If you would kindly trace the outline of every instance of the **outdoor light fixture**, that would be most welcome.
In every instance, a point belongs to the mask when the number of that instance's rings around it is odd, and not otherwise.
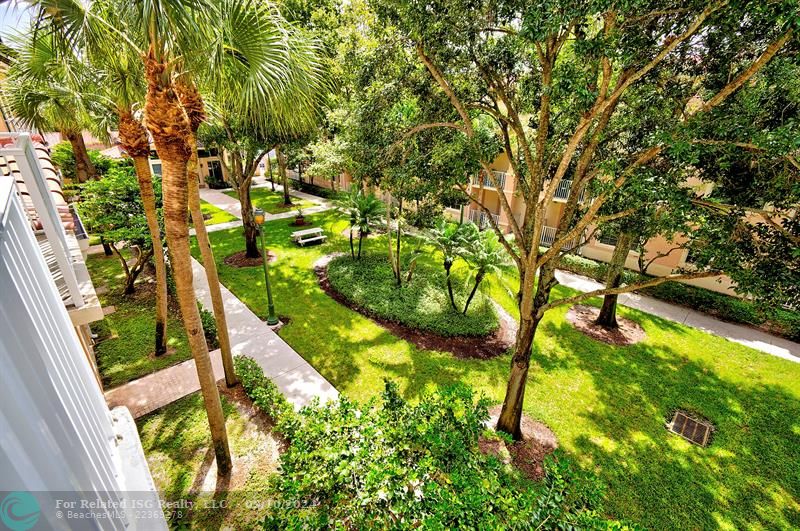
[[[259,232],[261,243],[263,264],[268,302],[268,313],[267,324],[271,326],[277,325],[279,321],[275,314],[274,306],[269,277],[269,259],[266,247],[264,241],[264,234],[263,225],[265,221],[265,211],[259,208],[255,208],[253,212],[255,222],[259,227]]]

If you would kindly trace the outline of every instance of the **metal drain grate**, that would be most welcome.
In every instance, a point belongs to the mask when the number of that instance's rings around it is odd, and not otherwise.
[[[712,427],[709,423],[701,421],[691,417],[687,413],[680,411],[676,411],[671,422],[668,426],[669,430],[684,438],[690,442],[704,447],[707,446],[712,429]]]

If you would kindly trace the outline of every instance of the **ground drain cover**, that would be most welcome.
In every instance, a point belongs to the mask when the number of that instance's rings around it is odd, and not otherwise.
[[[676,411],[671,422],[668,425],[668,429],[684,438],[690,442],[704,447],[708,445],[710,436],[713,428],[710,423],[693,418],[689,414],[682,411]]]

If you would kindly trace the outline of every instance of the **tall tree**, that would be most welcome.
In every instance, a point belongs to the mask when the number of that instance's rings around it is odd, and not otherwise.
[[[473,142],[475,158],[497,188],[496,177],[490,172],[492,159],[482,152],[475,123],[479,117],[493,120],[497,137],[509,159],[526,207],[522,219],[517,219],[505,194],[497,194],[513,239],[506,238],[502,227],[489,215],[489,223],[518,268],[520,321],[505,398],[497,428],[519,438],[521,416],[534,337],[539,323],[550,308],[613,292],[623,292],[671,280],[718,275],[716,267],[677,274],[611,289],[606,289],[550,301],[559,257],[574,250],[575,243],[589,227],[630,215],[630,208],[602,215],[600,208],[638,175],[637,170],[662,160],[685,169],[688,177],[693,161],[685,147],[699,144],[698,124],[711,123],[724,113],[727,100],[756,76],[777,54],[789,58],[795,45],[796,4],[751,2],[673,3],[653,2],[578,4],[554,0],[535,7],[520,1],[421,3],[373,0],[384,26],[394,26],[448,103],[446,107],[430,109],[414,132],[438,129],[457,131]],[[641,86],[658,87],[672,99],[675,111],[639,151],[624,154],[609,148],[622,135],[636,135],[629,104]],[[539,250],[545,214],[563,178],[573,184],[564,208],[557,217],[555,241],[549,249]],[[588,185],[593,201],[580,202],[582,188]],[[492,212],[477,196],[470,197],[487,215]],[[617,135],[607,135],[610,125],[616,124]],[[736,127],[728,129],[727,141],[738,132]],[[464,180],[458,184],[469,194]],[[736,139],[749,144],[753,138]]]

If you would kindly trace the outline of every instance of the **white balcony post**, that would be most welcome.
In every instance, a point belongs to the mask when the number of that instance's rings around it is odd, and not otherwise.
[[[38,161],[29,133],[21,133],[15,136],[15,146],[0,150],[4,155],[13,156],[23,179],[47,238],[50,244],[74,306],[79,307],[83,306],[84,302],[72,263],[73,259],[67,241],[66,233],[59,215],[50,195],[50,190]]]

